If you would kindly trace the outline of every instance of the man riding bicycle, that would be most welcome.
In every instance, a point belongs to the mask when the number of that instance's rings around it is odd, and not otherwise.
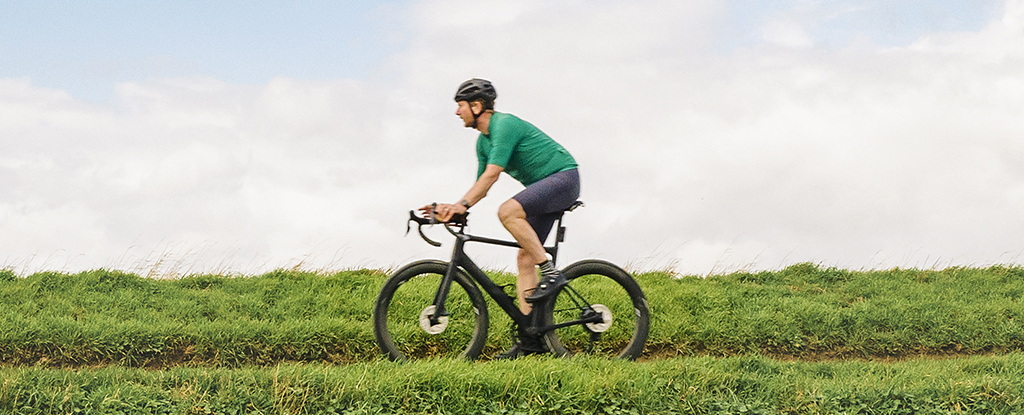
[[[533,125],[513,115],[494,111],[494,102],[498,93],[488,80],[474,78],[461,84],[454,98],[458,105],[456,113],[463,121],[466,127],[480,131],[476,145],[478,164],[477,180],[458,203],[425,206],[419,209],[429,216],[432,209],[440,221],[447,221],[457,214],[462,214],[485,197],[503,171],[524,185],[525,189],[502,204],[498,211],[499,220],[520,246],[517,258],[518,273],[517,292],[520,310],[526,315],[531,311],[533,303],[547,298],[567,283],[566,279],[548,259],[543,244],[560,214],[577,200],[580,190],[579,176],[576,161],[564,148]],[[511,357],[546,351],[539,339],[521,335],[519,342],[500,357]]]

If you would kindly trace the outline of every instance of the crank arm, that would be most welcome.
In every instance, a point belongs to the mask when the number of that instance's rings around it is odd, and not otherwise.
[[[539,335],[563,328],[576,325],[583,325],[593,323],[600,323],[604,321],[600,314],[595,315],[590,317],[556,324],[547,326],[538,327],[534,327],[527,329],[528,334],[533,335]]]

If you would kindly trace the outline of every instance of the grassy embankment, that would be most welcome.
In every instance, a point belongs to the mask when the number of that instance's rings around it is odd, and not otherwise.
[[[20,278],[7,270],[0,273],[0,358],[4,363],[0,408],[21,413],[74,413],[73,408],[128,408],[137,413],[150,404],[153,413],[187,413],[209,409],[257,409],[274,413],[329,413],[333,409],[461,413],[469,406],[494,412],[564,412],[569,405],[581,410],[703,413],[710,409],[738,412],[835,413],[860,408],[879,413],[914,413],[913,406],[939,412],[1010,412],[1022,404],[1022,387],[1024,327],[1021,323],[1024,270],[1018,267],[856,272],[800,264],[780,271],[677,278],[659,272],[636,275],[652,306],[649,362],[639,364],[586,359],[564,361],[548,359],[480,364],[444,361],[399,365],[379,361],[369,323],[373,300],[385,276],[369,270],[330,274],[278,271],[247,279],[205,275],[173,280],[154,280],[103,270],[71,275],[44,272]],[[987,354],[1005,352],[1002,356],[897,362],[787,362],[765,358],[817,360],[825,358],[886,359],[919,356]],[[494,310],[488,354],[500,348],[508,321]],[[512,275],[494,275],[511,283]],[[152,372],[131,367],[164,368]]]
[[[280,270],[248,279],[205,275],[172,280],[153,280],[119,272],[102,270],[78,274],[40,273],[21,278],[7,271],[0,272],[0,361],[10,364],[164,366],[189,365],[235,366],[252,364],[263,365],[282,361],[344,363],[372,360],[377,355],[370,322],[373,301],[386,275],[370,271],[348,271],[325,275]],[[707,355],[716,356],[757,353],[780,357],[811,358],[876,358],[996,352],[1021,349],[1024,344],[1024,304],[1019,301],[1024,291],[1024,268],[950,269],[939,271],[901,270],[854,272],[800,264],[777,272],[741,273],[706,278],[677,278],[658,272],[636,275],[651,304],[652,322],[648,351],[654,357]],[[492,308],[491,354],[506,340],[508,319],[496,307]],[[497,274],[493,277],[508,284],[514,281],[513,275]]]
[[[927,359],[888,363],[860,361],[834,362],[786,362],[757,356],[672,358],[641,363],[587,358],[568,359],[532,358],[509,362],[470,363],[450,360],[433,360],[405,364],[377,361],[347,365],[293,364],[255,368],[173,368],[157,371],[116,366],[94,369],[64,370],[37,368],[0,368],[0,414],[122,413],[127,414],[372,414],[376,413],[473,414],[849,414],[1021,414],[1024,369],[1024,355],[1016,353],[1002,356],[979,356],[955,359]]]

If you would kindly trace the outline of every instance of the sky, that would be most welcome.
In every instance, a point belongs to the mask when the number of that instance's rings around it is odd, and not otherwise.
[[[565,216],[567,235],[558,263],[601,257],[634,270],[669,270],[685,275],[772,270],[803,262],[854,270],[1024,264],[1024,30],[1024,0],[893,1],[873,0],[792,0],[753,2],[735,0],[541,1],[313,1],[284,5],[267,2],[213,2],[45,1],[0,3],[0,267],[20,273],[116,269],[159,278],[208,273],[254,275],[282,267],[324,271],[358,268],[393,269],[411,260],[450,256],[451,241],[439,227],[426,231],[445,245],[435,249],[405,230],[408,211],[433,201],[456,202],[476,179],[475,133],[460,124],[452,97],[459,83],[474,76],[492,80],[500,94],[495,109],[525,118],[566,147],[580,163],[584,207]],[[523,187],[506,175],[471,212],[471,233],[508,238],[496,217],[497,207]],[[515,254],[509,249],[473,245],[470,252],[484,268],[513,270]]]

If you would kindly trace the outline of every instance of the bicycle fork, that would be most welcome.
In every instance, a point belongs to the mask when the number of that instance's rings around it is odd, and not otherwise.
[[[456,263],[453,261],[448,263],[447,268],[440,285],[435,295],[434,302],[434,309],[432,314],[428,316],[429,320],[430,326],[438,325],[443,317],[448,317],[449,313],[446,308],[445,305],[455,273],[458,272]]]

